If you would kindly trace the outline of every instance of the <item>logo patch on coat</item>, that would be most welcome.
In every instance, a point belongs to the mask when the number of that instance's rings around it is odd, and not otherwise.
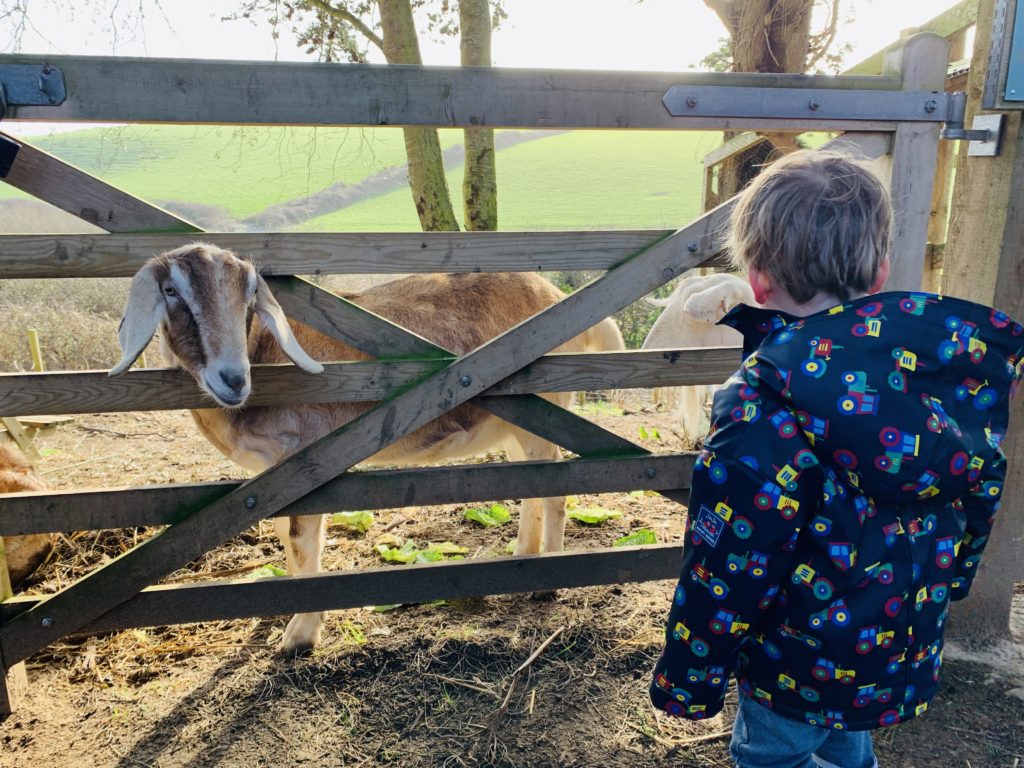
[[[694,527],[694,533],[707,543],[712,547],[716,547],[725,524],[723,520],[710,509],[706,506],[701,504]]]

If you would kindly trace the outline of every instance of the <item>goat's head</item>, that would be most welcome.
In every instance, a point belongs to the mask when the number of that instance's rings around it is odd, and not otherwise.
[[[162,330],[163,346],[217,403],[225,407],[240,407],[251,393],[250,368],[247,347],[248,329],[254,312],[296,365],[311,373],[321,373],[324,367],[306,354],[295,338],[279,305],[251,262],[237,257],[230,251],[202,243],[195,243],[162,254],[149,260],[134,276],[118,334],[123,357],[108,375],[117,375],[127,370],[142,352],[158,329]]]

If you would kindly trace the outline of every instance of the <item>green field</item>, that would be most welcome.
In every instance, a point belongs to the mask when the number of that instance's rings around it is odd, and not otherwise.
[[[720,132],[651,132],[577,131],[520,144],[497,153],[500,230],[655,228],[682,226],[700,212],[703,156],[720,143]],[[415,231],[418,227],[408,190],[397,191],[311,220],[296,228],[303,231]],[[449,170],[448,183],[456,201],[460,197],[462,166]]]
[[[250,216],[272,205],[314,194],[336,182],[355,183],[376,172],[405,163],[404,143],[400,129],[197,126],[139,126],[84,130],[26,139],[40,148],[128,192],[154,202],[176,200],[219,206],[238,219]],[[461,142],[461,131],[442,131],[442,147]],[[2,184],[1,198],[14,197]]]
[[[134,195],[163,205],[175,201],[221,207],[237,220],[252,216],[275,204],[304,201],[338,182],[351,185],[382,171],[401,167],[406,161],[400,129],[171,126],[128,126],[85,130],[28,139],[36,145]],[[500,229],[511,230],[679,227],[699,212],[703,155],[719,145],[720,132],[579,131],[553,134],[498,150]],[[407,188],[392,187],[357,203],[291,227],[306,231],[414,231],[419,228]],[[458,210],[463,166],[459,160],[448,169],[449,184]],[[461,130],[441,130],[442,148],[461,143]],[[0,183],[0,199],[25,196]]]

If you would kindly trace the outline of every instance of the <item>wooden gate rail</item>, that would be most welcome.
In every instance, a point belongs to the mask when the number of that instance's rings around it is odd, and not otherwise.
[[[599,459],[576,459],[554,462],[515,462],[390,470],[351,471],[341,475],[271,516],[311,515],[341,511],[373,510],[522,498],[525,489],[539,497],[614,492],[623,490],[688,491],[695,453],[683,453]],[[193,510],[209,504],[242,485],[242,481],[221,481],[208,483],[142,486],[120,489],[109,488],[5,495],[0,510],[0,536],[170,525],[182,516],[181,510]]]
[[[61,105],[8,107],[10,118],[21,120],[150,123],[401,126],[516,128],[720,129],[726,124],[722,117],[672,117],[661,102],[668,89],[678,85],[737,87],[827,89],[832,92],[901,90],[900,76],[834,76],[727,73],[668,73],[383,65],[282,63],[115,57],[4,55],[0,61],[9,64],[48,64],[59,69],[68,80],[67,97]],[[764,128],[798,131],[822,129],[824,120],[809,109],[801,118],[730,118],[729,129]],[[828,120],[827,130],[893,130],[897,117],[872,119],[870,102],[856,119]]]
[[[131,277],[154,254],[204,239],[253,258],[263,275],[381,274],[392,273],[562,271],[588,269],[605,270],[672,234],[674,230],[634,230],[533,232],[293,233],[228,233],[206,232],[195,234],[0,235],[0,278]]]
[[[552,353],[542,357],[483,393],[487,396],[720,383],[735,371],[741,356],[738,347],[709,347],[669,350],[575,353]],[[197,386],[194,379],[180,369],[136,369],[112,380],[105,371],[0,374],[0,403],[6,416],[172,410],[211,407],[211,400]],[[382,399],[399,387],[443,367],[445,360],[400,360],[326,363],[322,374],[311,375],[290,364],[252,366],[253,393],[247,404],[256,406],[285,403],[306,404],[346,401],[374,401]]]
[[[216,581],[185,585],[160,585],[144,589],[109,612],[79,627],[73,634],[94,634],[128,628],[351,608],[374,605],[406,604],[458,598],[677,578],[682,560],[682,548],[675,544],[551,553],[537,556],[504,557],[396,567],[385,567],[308,575],[247,580]],[[13,621],[26,612],[35,613],[41,604],[39,596],[24,596],[0,604],[0,622]],[[4,646],[7,663],[26,658],[32,651]]]

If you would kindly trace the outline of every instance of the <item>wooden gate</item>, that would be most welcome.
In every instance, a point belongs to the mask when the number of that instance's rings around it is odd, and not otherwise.
[[[676,231],[356,234],[203,234],[203,239],[256,257],[288,315],[371,353],[376,361],[328,364],[319,378],[290,367],[254,367],[251,405],[379,399],[375,408],[250,481],[23,495],[4,499],[0,513],[0,535],[166,524],[164,531],[52,596],[17,596],[0,603],[0,671],[12,673],[0,690],[0,711],[10,711],[19,662],[62,636],[123,628],[668,578],[677,576],[682,552],[674,545],[571,552],[250,581],[154,586],[160,579],[264,517],[516,497],[527,487],[537,496],[651,489],[685,504],[693,454],[655,455],[534,395],[540,392],[720,383],[740,362],[737,349],[548,356],[550,350],[692,267],[715,264],[732,200]],[[836,140],[871,157],[888,157],[897,216],[892,288],[919,288],[939,129],[951,104],[942,91],[947,44],[934,35],[907,40],[882,77],[835,77],[720,74],[662,74],[60,57],[0,56],[0,78],[26,72],[40,84],[42,102],[8,100],[9,118],[78,121],[588,129],[746,129],[846,131]],[[472,353],[457,357],[292,275],[309,273],[515,271],[605,269],[605,275]],[[109,231],[97,236],[0,236],[0,278],[131,276],[151,254],[195,240],[198,228],[24,145],[5,180]],[[468,400],[581,456],[568,461],[365,472],[345,471],[420,426]],[[193,380],[178,370],[137,370],[112,380],[103,371],[0,375],[0,412],[5,416],[191,408],[205,405]]]

